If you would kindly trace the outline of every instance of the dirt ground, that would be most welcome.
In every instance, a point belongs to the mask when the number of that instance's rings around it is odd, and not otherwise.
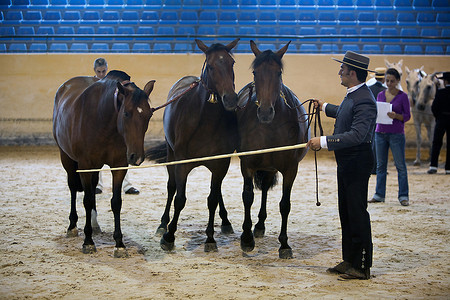
[[[337,209],[336,184],[336,167],[332,154],[324,150],[319,153],[320,207],[315,206],[314,160],[311,151],[301,163],[292,194],[292,205],[288,228],[289,241],[294,253],[294,259],[282,260],[278,258],[280,218],[278,206],[281,190],[280,184],[269,194],[266,236],[256,240],[256,248],[250,253],[242,253],[239,243],[243,218],[242,185],[238,159],[234,159],[223,185],[224,198],[235,233],[230,235],[220,234],[218,213],[216,217],[216,238],[219,252],[205,253],[203,249],[207,219],[206,199],[209,188],[209,172],[204,168],[197,168],[190,174],[187,194],[188,200],[180,220],[173,252],[167,253],[161,249],[155,233],[166,199],[166,170],[162,167],[133,170],[129,173],[132,184],[140,190],[140,195],[124,195],[121,218],[125,244],[129,254],[128,258],[113,258],[113,217],[110,207],[110,174],[104,173],[105,192],[97,198],[98,219],[103,232],[93,237],[98,251],[93,254],[82,254],[81,247],[83,242],[84,210],[82,203],[82,193],[78,193],[79,237],[66,238],[70,201],[65,172],[61,165],[56,147],[43,146],[39,147],[0,147],[1,186],[0,227],[0,299],[7,299],[215,299],[450,299],[450,176],[444,175],[442,169],[435,175],[426,175],[427,166],[415,167],[408,161],[411,206],[402,208],[397,200],[397,176],[392,161],[389,165],[387,200],[385,204],[370,204],[374,249],[373,278],[368,281],[339,281],[337,275],[326,274],[326,268],[338,263],[341,257],[340,228]],[[260,202],[257,192],[252,213],[255,224]],[[376,177],[370,179],[369,197],[373,195]]]

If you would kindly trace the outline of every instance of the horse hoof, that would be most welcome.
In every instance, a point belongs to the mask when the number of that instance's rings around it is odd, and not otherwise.
[[[416,161],[413,162],[413,165],[416,166],[420,166],[421,164],[421,162],[416,160]]]
[[[115,248],[114,251],[114,257],[117,258],[125,258],[129,257],[128,253],[126,248],[125,248],[119,247],[121,248]]]
[[[159,236],[161,237],[167,232],[166,228],[162,227],[159,227],[156,231],[155,236]]]
[[[255,245],[255,244],[254,240],[249,243],[248,243],[241,241],[241,247],[242,251],[246,252],[250,252],[254,249]]]
[[[101,234],[102,232],[100,227],[99,226],[97,227],[92,227],[93,233],[94,234]]]
[[[67,230],[66,237],[70,238],[73,237],[77,237],[78,235],[78,230],[76,227],[70,230]]]
[[[260,229],[255,227],[254,229],[254,233],[253,233],[255,238],[263,238],[265,234],[265,229]]]
[[[206,252],[216,252],[218,251],[217,244],[215,243],[205,243],[204,250]]]
[[[82,250],[82,251],[84,254],[88,254],[95,253],[97,251],[95,245],[83,245]]]
[[[284,259],[292,259],[293,257],[292,249],[279,249],[279,258]]]
[[[222,225],[221,228],[221,233],[224,234],[233,234],[234,232],[232,225]]]
[[[160,241],[160,245],[163,250],[166,251],[170,251],[174,249],[174,242],[167,242],[164,238],[164,236],[163,236]]]

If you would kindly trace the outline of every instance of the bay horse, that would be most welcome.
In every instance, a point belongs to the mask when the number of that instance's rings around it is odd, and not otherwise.
[[[96,225],[96,211],[95,190],[99,176],[99,172],[77,173],[78,169],[100,169],[105,163],[111,167],[125,167],[129,164],[140,165],[144,159],[144,138],[152,112],[149,102],[149,97],[154,85],[154,80],[148,82],[143,90],[139,89],[135,84],[129,81],[130,77],[125,72],[119,71],[111,71],[104,79],[100,80],[90,77],[75,77],[67,81],[60,86],[55,97],[53,116],[53,136],[60,150],[61,162],[68,175],[68,184],[71,196],[70,224],[67,231],[68,236],[74,236],[78,235],[77,225],[76,198],[77,191],[84,191],[83,203],[86,211],[86,221],[84,229],[85,237],[82,249],[84,253],[91,253],[97,251],[92,237],[93,230],[91,217]],[[122,257],[127,256],[120,225],[120,212],[122,203],[121,192],[122,183],[127,170],[112,171],[113,183],[113,195],[111,201],[111,206],[114,216],[115,229],[113,235],[116,243],[114,253],[115,257]]]
[[[235,62],[230,51],[237,45],[239,38],[225,46],[219,43],[206,46],[202,41],[195,39],[197,46],[205,53],[206,57],[200,78],[193,76],[186,76],[177,81],[170,90],[168,96],[168,102],[175,97],[182,95],[179,99],[166,107],[164,112],[163,121],[166,142],[147,151],[147,157],[152,160],[158,160],[165,159],[169,161],[181,160],[199,157],[232,153],[237,147],[237,127],[234,113],[237,103],[237,95],[235,91],[234,74],[233,66]],[[233,229],[227,217],[227,212],[224,205],[221,189],[222,183],[230,164],[230,158],[224,159],[168,166],[167,200],[165,210],[156,234],[163,234],[160,243],[163,250],[170,250],[174,249],[175,234],[180,214],[186,203],[186,187],[188,175],[192,169],[202,165],[209,169],[212,173],[209,196],[207,202],[209,213],[209,218],[206,231],[207,237],[204,248],[205,252],[216,251],[217,247],[214,237],[214,218],[216,207],[219,203],[219,214],[222,220],[222,233],[232,233]],[[174,199],[174,212],[171,222],[169,216],[172,200]],[[163,151],[158,153],[157,148]]]
[[[431,146],[432,136],[434,129],[435,118],[432,114],[431,110],[431,106],[432,102],[427,102],[427,104],[419,110],[418,104],[418,100],[420,88],[419,86],[423,80],[427,75],[424,71],[424,66],[411,70],[407,67],[405,67],[406,73],[407,74],[406,81],[407,87],[408,97],[410,101],[411,112],[413,117],[416,134],[416,158],[412,165],[419,166],[421,163],[421,156],[422,134],[422,124],[426,129],[428,137],[428,144],[429,152],[431,152]]]
[[[282,77],[283,64],[282,59],[288,48],[290,42],[276,52],[270,50],[260,51],[254,42],[250,41],[251,49],[255,56],[252,66],[254,77],[254,82],[248,84],[238,93],[239,101],[238,108],[236,112],[237,116],[239,136],[239,152],[306,143],[310,137],[307,114],[296,95],[289,88],[283,84]],[[287,231],[288,217],[290,211],[291,191],[298,169],[298,164],[307,153],[307,148],[240,157],[241,172],[244,180],[243,191],[242,195],[245,213],[241,238],[241,249],[246,252],[253,251],[255,244],[254,237],[263,237],[265,230],[267,191],[275,185],[277,172],[283,175],[282,197],[279,205],[282,219],[281,226],[281,231],[278,239],[281,244],[279,251],[279,258],[292,258],[292,250],[288,243]],[[254,199],[254,183],[262,192],[261,208],[258,216],[259,220],[252,233],[251,207]]]

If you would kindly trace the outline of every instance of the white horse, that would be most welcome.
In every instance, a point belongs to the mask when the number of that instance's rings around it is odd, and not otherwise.
[[[391,63],[386,59],[384,59],[386,67],[389,69],[389,68],[393,68],[397,70],[399,73],[401,78],[402,74],[402,69],[403,59],[396,63],[395,62]],[[403,91],[403,89],[401,85],[401,81],[400,81],[397,86],[398,89],[402,91]]]
[[[421,104],[420,109],[418,108],[418,100],[420,91],[426,86],[425,81],[422,85],[423,78],[427,77],[427,83],[429,78],[423,70],[423,66],[419,69],[410,70],[407,66],[405,68],[407,76],[406,79],[408,97],[410,101],[411,112],[413,117],[416,134],[416,158],[413,164],[417,166],[421,164],[421,151],[422,139],[421,135],[422,125],[424,125],[427,131],[429,151],[431,151],[431,144],[435,121],[431,111],[431,105],[434,98],[429,101],[427,97],[427,105]],[[424,92],[422,92],[423,96]]]

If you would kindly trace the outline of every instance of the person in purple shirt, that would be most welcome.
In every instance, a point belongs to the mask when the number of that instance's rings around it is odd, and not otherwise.
[[[386,188],[386,179],[389,147],[391,149],[398,174],[398,184],[399,186],[398,199],[402,206],[409,206],[409,190],[405,157],[405,141],[404,124],[411,118],[410,109],[410,105],[407,94],[397,88],[397,84],[402,80],[399,73],[395,68],[391,68],[386,71],[386,84],[388,89],[378,94],[377,99],[378,102],[387,102],[392,104],[392,111],[387,113],[388,117],[394,120],[391,124],[377,124],[375,132],[375,138],[377,162],[377,178],[375,194],[372,199],[367,202],[372,203],[376,203],[385,202]]]

